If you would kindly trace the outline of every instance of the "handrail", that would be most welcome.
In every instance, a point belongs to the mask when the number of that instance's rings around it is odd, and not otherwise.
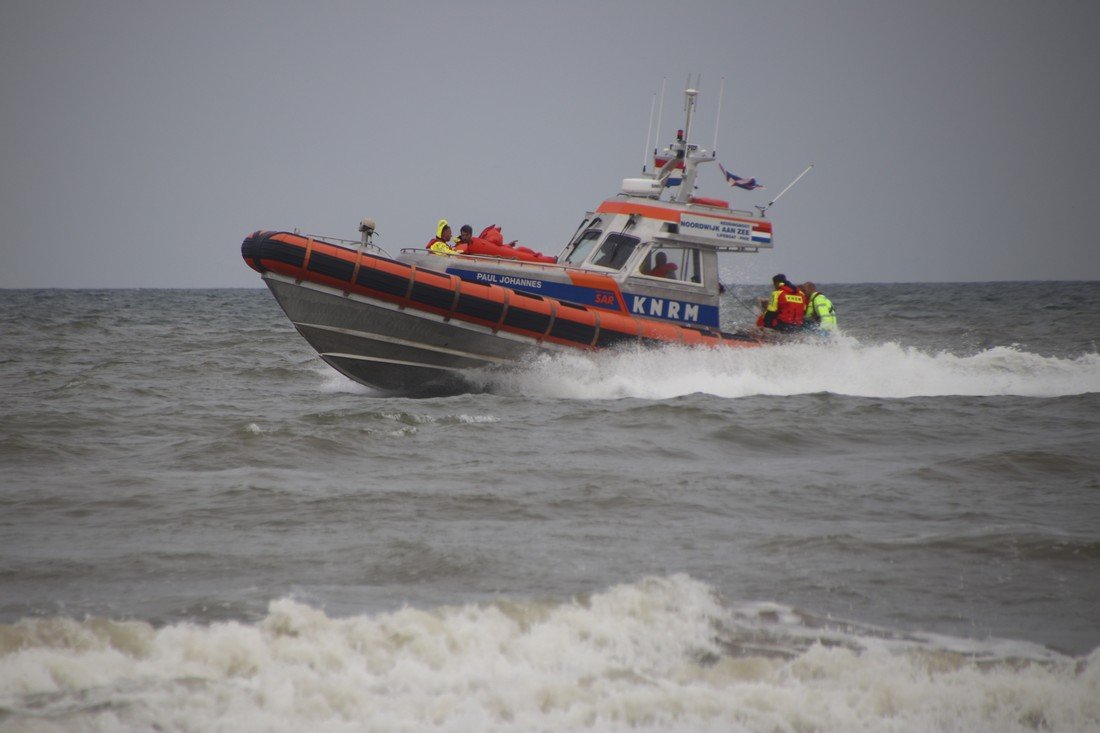
[[[672,244],[687,243],[703,246],[718,252],[740,252],[757,253],[761,249],[770,249],[773,245],[764,243],[750,244],[718,244],[714,240],[682,234],[662,234],[653,235],[653,241]]]
[[[327,242],[333,244],[338,244],[351,249],[364,248],[389,259],[393,259],[386,250],[372,243],[359,240],[353,240],[324,235],[313,235],[305,234],[300,236],[306,236],[313,239]]]

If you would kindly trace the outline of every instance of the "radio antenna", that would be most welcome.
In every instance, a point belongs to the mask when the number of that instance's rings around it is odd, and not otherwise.
[[[658,107],[658,118],[656,132],[656,139],[659,140],[661,132],[661,120],[663,111],[664,97],[666,77],[662,79],[660,90],[660,101]],[[655,141],[654,154],[656,154],[656,147],[657,143]]]
[[[765,216],[767,211],[774,203],[800,180],[815,166],[812,162],[805,170],[801,173],[765,206],[761,206],[757,205],[756,207],[760,212],[761,217]]]
[[[712,148],[712,155],[716,158],[717,152],[717,144],[718,140],[720,116],[721,114],[724,89],[724,77],[722,77],[720,83],[720,88],[718,102],[718,109],[716,117],[714,141]]]
[[[650,139],[652,132],[654,112],[657,95],[655,92],[652,97],[651,108],[651,113],[649,119],[649,128],[647,131],[647,136],[644,149],[643,150],[643,159],[642,174],[646,173],[647,163],[648,163]]]

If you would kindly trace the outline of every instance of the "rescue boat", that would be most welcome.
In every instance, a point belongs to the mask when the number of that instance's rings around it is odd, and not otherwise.
[[[624,344],[678,344],[701,347],[752,347],[763,341],[761,332],[723,332],[719,327],[718,253],[756,252],[773,246],[773,227],[763,207],[756,213],[731,209],[727,201],[693,195],[699,165],[716,161],[715,155],[689,142],[685,131],[678,131],[676,141],[654,156],[660,164],[641,177],[624,179],[619,194],[589,211],[556,259],[526,250],[520,257],[482,247],[454,254],[439,254],[422,247],[402,249],[395,258],[373,243],[374,221],[365,218],[358,241],[280,231],[256,231],[242,242],[242,257],[259,273],[297,330],[328,364],[356,382],[385,391],[420,393],[462,389],[468,371],[513,366],[538,350],[605,349]],[[699,92],[685,91],[688,132]]]

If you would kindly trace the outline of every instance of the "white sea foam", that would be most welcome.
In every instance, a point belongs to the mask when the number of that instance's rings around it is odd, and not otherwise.
[[[0,707],[8,711],[4,730],[353,731],[858,731],[1090,731],[1100,727],[1100,651],[1083,660],[1048,655],[980,659],[930,643],[887,644],[876,636],[834,630],[823,644],[805,640],[784,650],[783,629],[799,625],[799,615],[779,607],[754,613],[726,608],[708,587],[683,575],[619,586],[587,599],[561,603],[498,603],[338,618],[292,600],[275,601],[261,623],[178,624],[158,629],[136,622],[28,620],[0,629]],[[768,621],[777,653],[761,653],[732,641],[746,632],[759,642],[761,617]]]
[[[494,389],[548,397],[587,399],[627,397],[666,399],[699,392],[732,398],[761,395],[790,395],[826,392],[851,396],[887,398],[956,395],[1005,395],[1048,397],[1100,392],[1100,355],[1094,353],[1072,358],[1044,356],[1008,347],[996,347],[967,357],[945,352],[930,354],[894,343],[864,345],[844,336],[829,343],[776,345],[759,348],[702,350],[676,347],[609,352],[595,354],[575,353],[539,356],[517,372],[494,376]]]
[[[384,419],[401,423],[406,423],[411,425],[430,424],[438,422],[438,418],[429,414],[402,412],[384,412],[379,415]]]
[[[480,424],[497,423],[501,421],[498,417],[490,415],[470,415],[462,414],[457,417],[459,422],[467,424]]]

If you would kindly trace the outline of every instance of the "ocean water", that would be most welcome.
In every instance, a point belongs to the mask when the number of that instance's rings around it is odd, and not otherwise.
[[[823,285],[838,307],[843,334],[830,342],[710,351],[671,348],[537,357],[515,371],[475,374],[469,393],[426,399],[380,396],[334,373],[296,334],[267,290],[0,291],[0,731],[1096,731],[1100,717],[1100,283]],[[752,322],[748,306],[765,289],[739,286],[725,294],[726,328]]]

